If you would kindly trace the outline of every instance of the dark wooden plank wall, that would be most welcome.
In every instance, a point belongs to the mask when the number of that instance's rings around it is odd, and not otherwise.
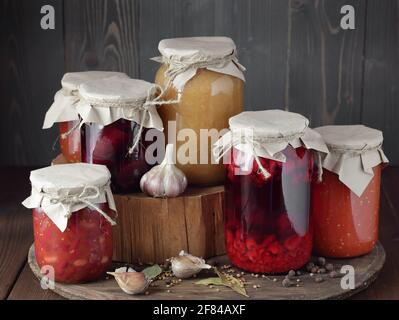
[[[396,105],[399,101],[398,85],[399,31],[399,0],[187,0],[104,0],[12,1],[0,0],[2,7],[1,32],[1,45],[0,90],[6,115],[0,118],[0,149],[5,153],[0,160],[0,164],[41,165],[48,163],[54,153],[50,149],[56,132],[42,132],[40,128],[43,116],[58,86],[62,72],[97,69],[123,71],[132,76],[152,81],[158,65],[148,59],[157,54],[157,45],[160,39],[170,37],[204,35],[227,35],[234,39],[239,49],[240,60],[247,68],[246,109],[283,108],[302,113],[311,119],[312,125],[362,123],[384,130],[386,142],[385,149],[393,162],[399,165],[399,150],[395,141],[399,133],[399,112]],[[39,29],[39,8],[42,3],[55,4],[58,20],[56,31],[47,32]],[[340,27],[340,8],[347,3],[353,5],[356,13],[356,29],[343,31]]]

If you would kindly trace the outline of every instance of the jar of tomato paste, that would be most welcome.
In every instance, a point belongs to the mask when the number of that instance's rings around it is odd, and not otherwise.
[[[76,108],[84,124],[82,128],[82,161],[87,163],[102,164],[107,166],[111,173],[111,183],[113,191],[117,193],[126,193],[138,191],[141,177],[146,173],[157,160],[153,154],[146,158],[146,149],[153,142],[145,139],[148,130],[155,130],[162,134],[163,126],[162,121],[157,112],[156,103],[158,86],[142,80],[119,78],[107,78],[82,84],[79,88],[80,100]],[[164,140],[161,140],[161,147],[164,147]],[[154,133],[153,137],[160,137]]]
[[[79,116],[75,108],[77,103],[79,102],[78,89],[79,85],[85,82],[89,82],[98,79],[113,77],[128,77],[126,74],[117,72],[93,71],[87,71],[85,72],[78,72],[68,73],[64,75],[61,81],[62,89],[57,92],[54,98],[54,102],[46,113],[43,128],[44,129],[52,127],[54,123],[59,123],[60,139],[60,145],[61,151],[67,162],[81,162],[81,151],[79,123]]]
[[[110,174],[106,166],[76,163],[51,166],[37,170],[31,172],[30,179],[32,186],[32,194],[23,202],[24,206],[33,210],[34,247],[36,259],[39,267],[49,266],[53,268],[56,282],[73,283],[79,283],[96,280],[102,277],[111,265],[112,259],[112,226],[114,222],[116,209],[110,187]]]
[[[369,252],[373,249],[378,237],[378,222],[380,195],[381,167],[388,161],[382,150],[383,135],[381,131],[361,125],[349,125],[345,126],[325,126],[314,129],[321,134],[330,150],[329,154],[321,155],[321,161],[324,168],[322,177],[313,183],[312,190],[312,209],[315,233],[315,250],[317,254],[328,257],[339,258],[360,256]]]
[[[310,210],[310,189],[314,162],[312,149],[324,152],[328,151],[319,134],[308,128],[308,119],[298,114],[277,110],[244,112],[230,119],[230,132],[223,136],[215,145],[214,151],[219,158],[223,155],[226,168],[225,195],[226,202],[225,211],[225,238],[227,254],[232,263],[238,267],[251,272],[270,273],[281,273],[300,268],[307,263],[310,258],[312,249],[312,228],[309,222]]]
[[[155,82],[163,87],[166,91],[163,99],[177,102],[170,105],[164,105],[159,108],[159,113],[165,124],[168,143],[176,145],[177,155],[176,165],[186,174],[189,185],[214,185],[222,183],[224,179],[224,170],[223,165],[217,163],[211,155],[211,146],[221,136],[220,131],[228,128],[228,119],[242,111],[243,107],[244,68],[238,62],[235,44],[230,38],[222,37],[195,37],[187,38],[163,39],[159,44],[159,50],[162,56],[154,59],[162,64],[157,73]]]

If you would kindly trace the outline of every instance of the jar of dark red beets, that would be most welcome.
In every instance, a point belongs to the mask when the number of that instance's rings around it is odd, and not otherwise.
[[[107,166],[111,173],[112,190],[116,193],[127,193],[139,191],[140,178],[147,172],[156,161],[155,157],[146,157],[146,149],[152,142],[145,139],[148,130],[155,130],[161,133],[163,126],[162,121],[157,112],[154,100],[157,93],[157,86],[151,83],[140,80],[115,77],[83,83],[79,88],[80,101],[77,108],[84,124],[82,128],[82,161],[87,163],[100,164]]]
[[[226,168],[225,197],[226,201],[225,214],[225,238],[227,254],[232,263],[238,267],[251,272],[268,273],[281,273],[300,268],[309,261],[312,249],[312,229],[309,222],[310,204],[310,186],[313,170],[313,154],[310,148],[328,152],[319,135],[308,128],[308,120],[301,115],[278,110],[244,112],[231,118],[229,122],[231,131],[221,138],[215,145],[215,153],[220,156],[224,153],[230,157],[224,157]]]

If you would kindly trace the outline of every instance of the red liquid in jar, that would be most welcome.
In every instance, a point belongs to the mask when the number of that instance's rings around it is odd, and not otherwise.
[[[129,149],[135,140],[139,130],[139,125],[134,122],[123,119],[119,120],[106,126],[95,124],[85,124],[83,132],[82,145],[83,149],[82,154],[82,160],[87,163],[100,164],[107,166],[111,174],[111,182],[112,190],[116,193],[126,193],[139,191],[139,185],[141,177],[152,167],[146,161],[145,156],[145,152],[148,145],[153,142],[143,140],[148,129],[143,129],[139,142],[132,154],[128,154]]]
[[[314,241],[316,253],[323,256],[335,258],[344,258],[360,256],[369,253],[374,247],[378,239],[380,192],[381,173],[382,165],[379,165],[373,168],[374,176],[360,197],[355,194],[345,185],[340,181],[338,175],[327,170],[323,171],[323,181],[312,183],[312,214],[313,224],[315,228]]]
[[[59,123],[60,139],[60,145],[61,151],[68,163],[72,163],[81,162],[81,136],[79,128],[77,128],[69,133],[66,137],[63,138],[62,135],[69,132],[79,121],[68,121]]]
[[[102,277],[111,265],[113,252],[112,243],[112,227],[108,221],[98,212],[87,207],[72,214],[68,221],[67,228],[63,233],[41,209],[33,209],[34,242],[36,259],[40,268],[46,265],[54,267],[55,282],[72,283],[79,283],[97,280]],[[108,204],[99,204],[99,207],[113,218],[113,211],[109,209]]]
[[[226,249],[231,262],[238,267],[251,272],[264,273],[281,273],[300,268],[310,260],[312,246],[312,232],[309,222],[310,187],[313,167],[313,156],[311,152],[302,147],[295,149],[289,146],[283,151],[288,160],[284,163],[263,158],[259,158],[264,168],[272,175],[266,179],[258,170],[258,165],[253,157],[236,149],[232,150],[232,164],[227,165],[227,174],[225,186],[226,205],[225,214],[225,233]],[[240,170],[248,175],[238,175],[234,173]],[[250,165],[248,170],[243,167],[245,163]]]

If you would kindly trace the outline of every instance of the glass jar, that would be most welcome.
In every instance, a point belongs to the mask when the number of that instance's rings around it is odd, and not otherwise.
[[[76,109],[80,99],[79,95],[77,94],[79,86],[84,83],[93,81],[97,79],[116,78],[129,78],[126,74],[118,72],[102,71],[86,71],[82,72],[76,72],[66,73],[61,80],[62,88],[56,94],[52,105],[46,113],[43,127],[44,129],[52,127],[54,123],[59,123],[60,141],[61,152],[67,162],[71,163],[80,162],[81,160],[81,138],[80,131],[78,128],[80,117]]]
[[[33,222],[35,255],[39,268],[48,265],[54,267],[55,282],[72,283],[80,283],[97,280],[102,277],[111,265],[113,252],[112,235],[112,226],[106,219],[95,210],[89,208],[85,208],[73,213],[69,219],[66,230],[63,233],[40,208],[33,209]],[[107,204],[100,204],[99,208],[106,212],[112,217],[113,215]]]
[[[144,139],[147,129],[143,129],[140,137],[137,136],[139,132],[139,125],[133,121],[122,119],[117,120],[117,121],[105,126],[95,123],[85,124],[82,129],[82,161],[86,163],[101,164],[107,167],[111,173],[111,178],[112,188],[115,193],[121,193],[136,192],[140,190],[140,179],[152,166],[145,160],[146,147],[153,143]],[[131,154],[127,152],[137,137],[141,140]]]
[[[234,148],[232,154],[232,163],[226,166],[227,172],[225,187],[226,206],[225,211],[225,233],[226,251],[232,263],[240,268],[251,272],[264,273],[280,273],[299,268],[306,264],[310,259],[312,248],[312,229],[309,223],[309,212],[310,186],[313,164],[313,156],[311,152],[302,147],[295,149],[289,145],[283,152],[287,159],[285,163],[263,158],[259,158],[262,165],[271,175],[268,179],[259,173],[259,166],[251,154],[240,151]],[[246,172],[242,166],[251,162],[252,170]],[[236,174],[238,169],[242,174]]]
[[[54,272],[49,272],[49,277],[53,275],[56,282],[71,283],[81,283],[100,279],[111,265],[113,252],[112,231],[112,226],[115,225],[116,211],[114,199],[110,187],[110,172],[105,166],[80,163],[68,163],[42,168],[31,172],[30,179],[32,186],[31,196],[24,200],[23,205],[32,210],[33,217],[34,245],[36,261],[39,267],[52,267]]]
[[[111,183],[113,191],[117,193],[125,193],[136,192],[140,190],[140,178],[156,163],[155,154],[149,154],[146,160],[146,151],[148,146],[158,141],[158,133],[162,133],[163,125],[162,121],[158,114],[156,106],[157,88],[154,84],[142,80],[119,78],[108,78],[85,83],[79,87],[80,103],[77,109],[82,119],[82,161],[86,163],[101,164],[106,165],[111,173]],[[147,142],[145,138],[149,130],[154,130],[154,139]]]
[[[378,239],[381,169],[381,164],[373,168],[374,176],[361,196],[359,197],[340,181],[336,173],[325,170],[323,174],[323,181],[319,183],[315,182],[312,187],[312,202],[313,222],[315,230],[315,250],[317,254],[326,257],[343,258],[359,256],[370,252],[374,247]]]
[[[322,155],[323,176],[312,183],[312,217],[315,230],[314,243],[315,252],[319,255],[334,258],[344,258],[360,256],[369,253],[374,247],[378,239],[378,230],[380,195],[381,171],[383,164],[388,161],[382,150],[383,135],[381,131],[366,127],[362,125],[347,125],[343,126],[325,126],[314,129],[321,134],[330,150],[329,154]]]
[[[76,127],[80,121],[78,120],[74,121],[68,121],[60,122],[59,124],[60,140],[60,144],[61,152],[64,157],[66,161],[70,163],[81,162],[81,134],[80,130]],[[71,129],[76,128],[73,130]]]
[[[308,262],[311,256],[313,230],[310,221],[310,192],[314,161],[313,151],[308,148],[327,152],[327,148],[319,135],[308,128],[309,120],[299,114],[277,110],[245,112],[229,119],[230,131],[215,144],[214,152],[220,158],[226,154],[230,157],[223,158],[226,168],[225,193],[225,241],[228,257],[234,265],[249,272],[266,273],[282,273],[301,268]]]
[[[232,61],[230,64],[230,74],[223,68],[211,68],[203,67],[195,70],[183,83],[172,82],[162,100],[175,100],[180,98],[179,103],[160,106],[159,113],[165,125],[165,136],[168,143],[175,144],[178,157],[176,165],[186,174],[189,184],[198,186],[215,185],[222,183],[224,179],[224,170],[223,166],[212,161],[211,153],[212,145],[219,136],[213,139],[209,136],[201,137],[200,130],[215,130],[219,131],[228,128],[228,119],[243,111],[243,97],[244,79],[242,73]],[[173,52],[174,58],[179,58],[179,63],[184,63],[185,59],[189,59],[188,52],[192,55],[196,53],[206,52],[208,57],[216,57],[221,54],[235,56],[235,45],[231,39],[220,37],[199,37],[195,38],[183,38],[162,40],[158,46],[165,59],[170,59],[169,53]],[[165,87],[171,79],[165,76],[165,72],[172,66],[170,60],[166,63],[159,68],[154,82]],[[194,150],[194,161],[191,157],[180,162],[179,155],[179,150],[183,145],[189,150]],[[185,128],[194,133],[186,139],[187,135],[180,136]],[[176,128],[170,128],[169,121],[175,122]],[[179,75],[187,78],[185,74],[191,71]],[[201,156],[201,152],[207,152],[207,154]]]

